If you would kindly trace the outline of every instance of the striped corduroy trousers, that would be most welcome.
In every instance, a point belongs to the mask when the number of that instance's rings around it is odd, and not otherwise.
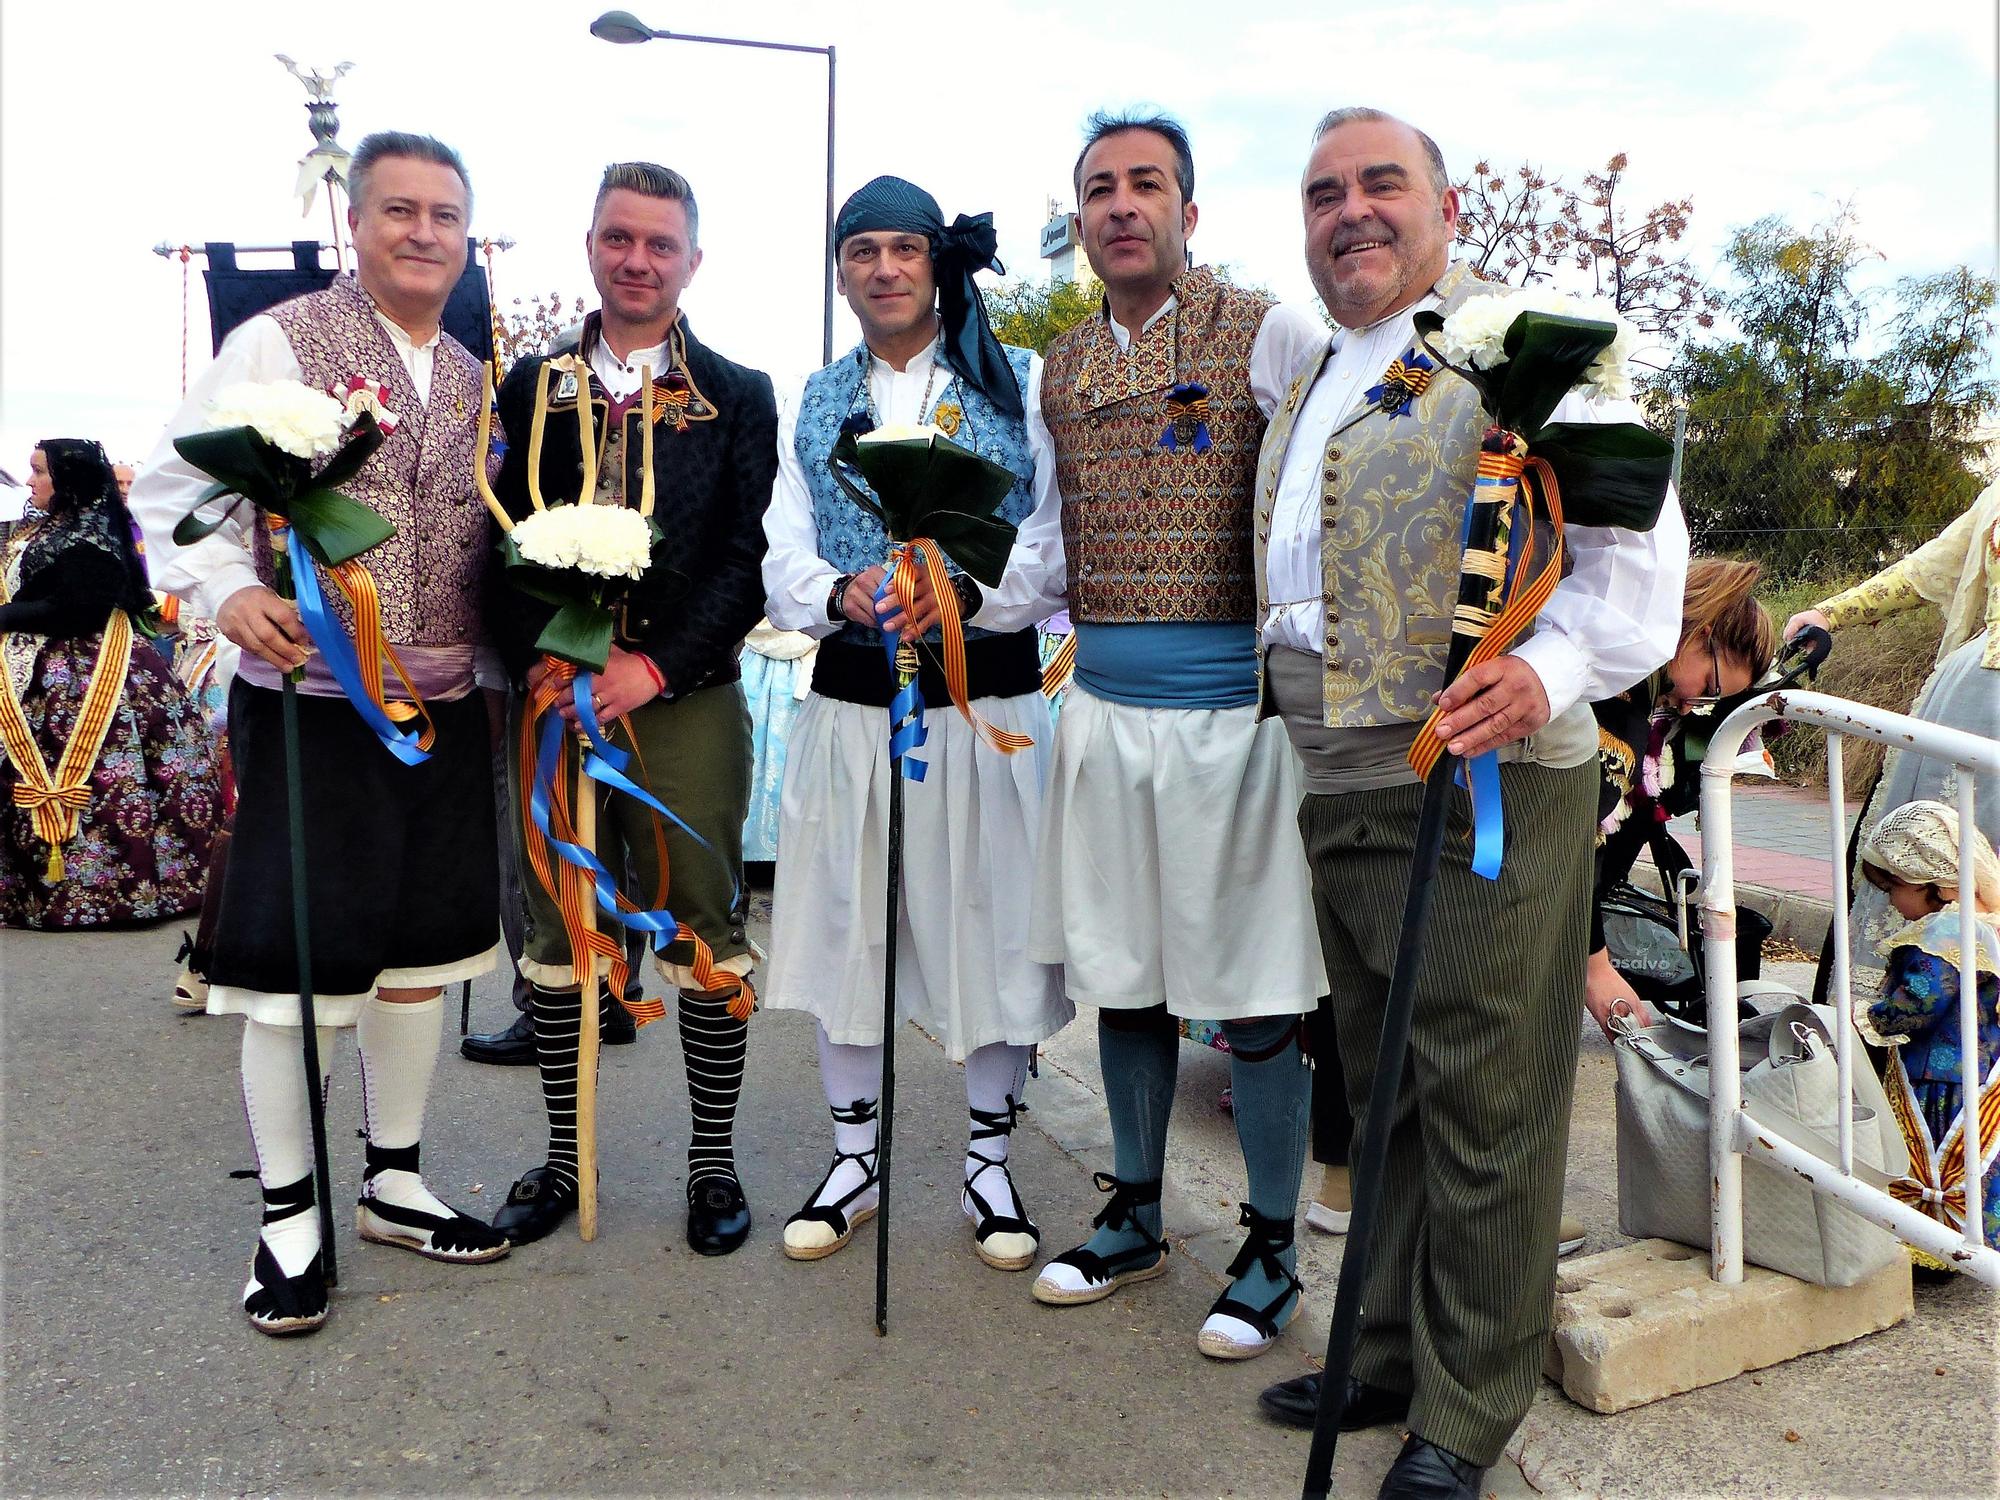
[[[1490,882],[1470,872],[1469,822],[1463,795],[1451,814],[1416,991],[1410,1052],[1389,1140],[1383,1208],[1366,1285],[1353,1373],[1371,1384],[1413,1394],[1408,1425],[1428,1441],[1484,1466],[1494,1464],[1534,1396],[1551,1327],[1555,1255],[1585,973],[1597,774],[1592,762],[1571,769],[1507,763],[1500,768],[1507,846],[1500,879]],[[1350,1105],[1358,1123],[1367,1110],[1423,788],[1411,785],[1305,798],[1298,815],[1310,866]]]

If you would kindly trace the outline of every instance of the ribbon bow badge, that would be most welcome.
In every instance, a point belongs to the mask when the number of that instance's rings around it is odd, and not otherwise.
[[[1416,398],[1422,395],[1434,378],[1437,371],[1432,361],[1413,347],[1402,356],[1392,361],[1385,371],[1380,382],[1364,392],[1364,399],[1391,417],[1408,415]]]
[[[1157,445],[1171,452],[1189,446],[1196,453],[1208,452],[1213,445],[1207,422],[1209,414],[1209,391],[1200,383],[1190,382],[1175,386],[1166,397],[1167,425]]]

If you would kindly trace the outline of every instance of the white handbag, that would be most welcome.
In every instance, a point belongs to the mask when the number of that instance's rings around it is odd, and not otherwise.
[[[1618,1174],[1621,1231],[1636,1238],[1664,1238],[1702,1249],[1710,1244],[1709,1077],[1705,1035],[1667,1022],[1643,1029],[1626,1021],[1616,1035]],[[1904,1254],[1896,1237],[1781,1170],[1752,1159],[1743,1176],[1744,1255],[1748,1261],[1817,1285],[1854,1286]],[[1797,1004],[1743,1022],[1738,1029],[1744,1105],[1762,1126],[1830,1163],[1838,1163],[1838,1075],[1829,1010]],[[1882,1186],[1909,1170],[1906,1148],[1880,1083],[1857,1048],[1853,1078],[1854,1175]]]

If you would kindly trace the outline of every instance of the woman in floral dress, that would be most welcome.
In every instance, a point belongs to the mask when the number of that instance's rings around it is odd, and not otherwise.
[[[95,442],[63,438],[38,445],[31,458],[30,509],[8,536],[0,561],[0,908],[0,927],[63,929],[150,922],[191,912],[200,906],[206,856],[220,804],[214,748],[203,718],[160,657],[135,639],[152,601],[109,461]]]

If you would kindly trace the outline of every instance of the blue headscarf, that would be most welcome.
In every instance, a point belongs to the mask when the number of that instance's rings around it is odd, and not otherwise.
[[[992,328],[974,280],[976,271],[988,268],[1003,276],[1006,270],[997,257],[997,240],[991,214],[960,215],[947,227],[935,198],[913,183],[893,176],[880,176],[861,187],[844,203],[835,221],[836,257],[843,242],[854,233],[874,231],[923,234],[928,238],[937,287],[945,358],[957,375],[1005,415],[1022,417],[1023,403],[1013,371]]]

